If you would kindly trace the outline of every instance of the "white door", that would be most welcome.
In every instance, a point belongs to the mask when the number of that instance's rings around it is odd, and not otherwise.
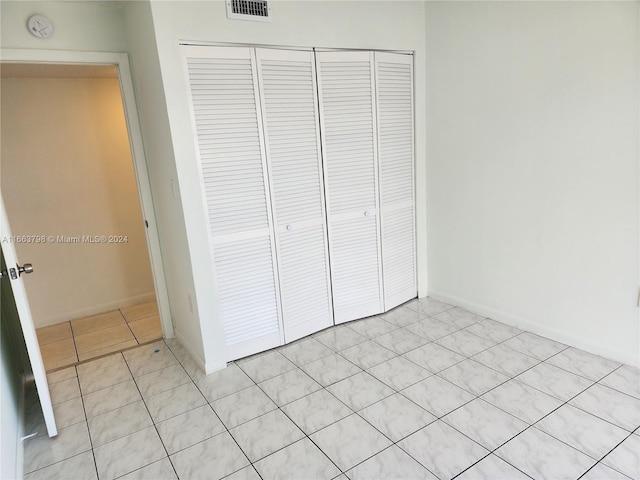
[[[317,106],[315,68],[313,52],[266,49],[256,49],[267,159],[269,168],[283,318],[284,340],[290,342],[330,326],[333,322],[324,200],[319,121]]]
[[[254,49],[237,47],[207,47],[183,46],[190,91],[194,130],[197,134],[197,149],[202,177],[202,187],[207,209],[211,248],[216,280],[220,315],[223,322],[228,360],[233,360],[283,344],[271,207],[267,179]]]
[[[316,54],[322,139],[328,218],[329,242],[335,323],[340,323],[384,312],[380,242],[377,154],[373,52],[319,52]]]
[[[413,56],[401,54],[375,52],[378,156],[380,192],[380,207],[384,301],[386,311],[417,296],[415,259],[414,162],[413,114]]]
[[[20,271],[22,265],[17,257],[12,238],[11,231],[4,204],[4,200],[0,196],[1,216],[1,237],[0,241],[3,255],[6,263],[6,275],[3,271],[2,280],[10,282],[29,358],[49,437],[57,435],[57,428],[55,422],[52,404],[45,370],[27,297]],[[37,272],[37,265],[33,271]],[[24,261],[29,259],[19,259]]]

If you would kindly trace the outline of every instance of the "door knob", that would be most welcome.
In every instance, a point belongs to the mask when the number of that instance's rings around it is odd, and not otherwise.
[[[32,264],[28,263],[26,263],[22,266],[16,265],[18,269],[19,275],[20,275],[24,274],[22,273],[29,274],[33,272],[33,268]]]

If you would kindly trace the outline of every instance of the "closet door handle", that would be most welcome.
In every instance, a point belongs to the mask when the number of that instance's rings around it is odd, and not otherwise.
[[[370,216],[370,212],[368,211],[364,211],[364,215],[365,217],[369,217]]]
[[[292,231],[294,229],[293,225],[290,224],[286,226],[286,230],[288,231]]]

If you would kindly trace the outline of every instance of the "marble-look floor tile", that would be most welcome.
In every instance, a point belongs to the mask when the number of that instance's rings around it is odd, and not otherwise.
[[[92,452],[87,451],[44,468],[35,471],[24,476],[24,480],[42,480],[61,479],[67,477],[71,474],[75,480],[97,480],[97,475]]]
[[[437,373],[461,361],[465,360],[466,357],[450,350],[436,343],[430,343],[404,354],[403,357],[408,359],[419,366],[424,368],[433,373]]]
[[[394,324],[399,327],[405,327],[418,321],[426,317],[425,315],[412,309],[403,306],[399,306],[383,314],[379,315],[379,317],[386,321]]]
[[[367,372],[386,384],[398,391],[406,388],[430,376],[430,372],[403,357],[397,357],[370,368]]]
[[[502,342],[522,333],[522,330],[491,319],[486,318],[466,328],[466,331],[495,342]]]
[[[255,463],[255,467],[262,477],[266,479],[280,480],[299,479],[305,478],[314,479],[332,479],[340,474],[340,470],[306,437],[264,458]]]
[[[222,478],[247,466],[249,462],[246,457],[228,432],[224,432],[211,438],[180,451],[169,458],[174,466],[179,478],[184,479],[217,479]]]
[[[334,423],[310,436],[311,440],[344,472],[391,445],[391,441],[360,417],[354,414]]]
[[[63,322],[61,323],[39,328],[36,331],[38,342],[40,346],[56,342],[67,339],[72,338],[73,334],[72,334],[70,322]]]
[[[144,429],[153,425],[146,407],[142,401],[138,401],[123,407],[92,417],[88,421],[89,429],[93,447],[97,447]]]
[[[66,380],[49,385],[49,391],[52,403],[53,404],[61,403],[81,396],[78,380],[75,376]]]
[[[132,378],[130,371],[125,364],[119,364],[110,366],[104,369],[95,371],[90,374],[83,374],[79,376],[81,392],[85,395],[92,392],[121,383]]]
[[[567,401],[593,384],[593,381],[587,379],[547,363],[541,363],[518,376],[517,380],[564,401]]]
[[[177,480],[177,477],[169,459],[167,457],[152,463],[125,475],[119,478],[119,480]]]
[[[93,417],[135,402],[142,398],[133,380],[129,380],[88,394],[83,397],[85,410],[88,418]]]
[[[328,391],[353,410],[358,411],[394,393],[393,389],[387,386],[366,372],[362,372],[327,387]]]
[[[452,478],[489,453],[488,451],[445,423],[439,420],[427,426],[398,443],[400,447],[433,473],[440,478]]]
[[[135,322],[135,321],[150,317],[155,316],[159,314],[158,307],[156,301],[149,302],[123,307],[120,308],[120,312],[127,322]]]
[[[579,479],[581,480],[629,480],[629,477],[607,466],[602,463],[598,463]]]
[[[146,398],[182,385],[191,382],[190,378],[186,373],[181,365],[177,364],[137,377],[135,381],[143,397]]]
[[[600,381],[601,384],[617,390],[640,399],[640,369],[626,365],[623,365]]]
[[[278,351],[292,362],[299,367],[325,357],[334,353],[334,351],[312,337],[308,337],[280,348]]]
[[[466,328],[479,322],[485,319],[485,317],[470,312],[461,308],[456,307],[445,311],[434,316],[435,319],[454,326],[459,329]]]
[[[498,344],[472,357],[472,359],[484,365],[511,377],[518,375],[541,362],[537,359],[521,353],[503,344]]]
[[[432,376],[400,392],[402,394],[428,411],[438,417],[445,415],[475,398],[472,394],[445,380],[436,376]]]
[[[533,478],[547,478],[573,480],[578,478],[597,462],[593,459],[575,449],[535,428],[530,428],[497,450],[495,454]]]
[[[625,430],[568,404],[567,403],[537,423],[535,427],[545,432],[596,459],[600,459],[611,450],[612,446],[616,445],[624,439],[630,433]]]
[[[71,320],[71,325],[74,335],[77,336],[83,335],[121,325],[126,323],[124,318],[118,310],[114,310],[108,312],[82,318]]]
[[[167,451],[170,455],[216,435],[225,431],[225,427],[209,405],[202,406],[173,417],[157,424],[156,426],[162,441]]]
[[[47,380],[49,385],[73,378],[77,376],[76,367],[68,367],[63,369],[52,372],[47,374]]]
[[[404,327],[409,331],[430,341],[434,341],[438,339],[453,333],[460,329],[449,324],[440,321],[432,317],[429,317]]]
[[[438,480],[435,476],[394,444],[392,446],[375,455],[347,472],[348,477],[353,480],[397,480],[401,479],[424,480]]]
[[[262,480],[253,466],[249,464],[249,466],[243,468],[225,477],[224,476],[224,480]]]
[[[54,404],[53,408],[57,429],[65,428],[77,423],[82,422],[86,419],[83,404],[81,397],[77,397],[55,405]]]
[[[469,359],[452,366],[437,374],[440,376],[475,395],[481,395],[486,392],[509,379],[510,378],[475,361]]]
[[[561,401],[529,386],[515,380],[511,380],[484,394],[482,398],[486,401],[530,424],[534,423],[554,410],[562,404]]]
[[[447,336],[441,338],[436,341],[438,344],[465,356],[470,357],[490,348],[495,345],[495,342],[483,338],[463,330],[460,330]]]
[[[370,339],[383,335],[398,328],[398,326],[392,323],[386,321],[379,317],[370,317],[360,320],[354,321],[344,324],[349,328],[364,336],[368,337]]]
[[[631,435],[627,438],[602,460],[602,463],[626,475],[635,480],[640,480],[640,437],[635,435]]]
[[[375,338],[375,342],[392,351],[399,355],[403,354],[418,347],[423,345],[428,342],[428,340],[413,333],[403,328],[399,328],[388,333]]]
[[[400,394],[395,394],[369,406],[359,412],[362,417],[393,441],[397,442],[432,422],[437,418]]]
[[[26,440],[24,443],[24,473],[26,474],[38,470],[74,456],[91,449],[91,445],[86,422],[81,422],[71,426],[58,430],[58,435],[51,438],[45,435]]]
[[[309,395],[293,402],[283,407],[283,411],[308,435],[309,435],[353,413],[354,412],[327,391],[323,389]]]
[[[128,473],[159,460],[166,456],[164,449],[155,428],[153,426],[95,448],[94,452],[99,479],[114,479]]]
[[[530,477],[526,475],[522,472],[495,455],[491,454],[481,460],[458,476],[456,480],[530,480]]]
[[[249,360],[245,362],[238,363],[238,365],[253,381],[258,383],[296,368],[295,364],[285,357],[278,351],[272,351],[266,354]]]
[[[76,366],[78,376],[91,376],[97,372],[113,367],[117,368],[121,365],[126,366],[122,353],[117,353],[108,356],[86,362]]]
[[[314,337],[317,340],[333,350],[338,352],[364,342],[368,340],[368,338],[343,325],[339,327],[331,328],[321,334]]]
[[[640,426],[640,400],[605,386],[595,384],[571,400],[570,404],[621,427],[629,431],[633,431]]]
[[[362,371],[362,369],[338,354],[333,354],[311,363],[303,365],[302,370],[323,386],[326,387]]]
[[[137,357],[126,361],[134,377],[138,377],[179,363],[173,354],[168,348],[145,356]]]
[[[231,434],[250,460],[254,462],[269,455],[278,450],[287,446],[304,437],[305,435],[281,410],[277,409],[240,425],[230,430]]]
[[[495,449],[526,429],[529,425],[504,411],[480,399],[476,399],[463,406],[442,418],[446,423],[455,428],[489,450]]]
[[[229,429],[253,419],[277,408],[277,406],[260,388],[255,385],[230,395],[216,401],[211,404],[214,410]]]
[[[437,300],[431,297],[422,297],[424,298],[415,299],[404,304],[403,306],[414,310],[420,313],[424,314],[428,316],[432,316],[447,310],[454,308],[454,306]]]
[[[130,349],[122,353],[124,359],[128,362],[136,358],[159,353],[171,350],[167,342],[172,342],[177,340],[175,339],[168,339],[164,340],[160,340],[156,342],[139,346],[135,348]]]
[[[315,381],[308,375],[299,369],[295,369],[278,376],[272,378],[258,385],[277,405],[281,406],[296,400],[312,393],[323,387]]]
[[[340,354],[356,365],[363,369],[367,369],[379,364],[396,356],[395,353],[378,344],[370,340],[351,347],[341,352]]]
[[[210,403],[227,396],[254,385],[253,380],[236,364],[230,364],[225,368],[198,379],[196,383]],[[280,356],[283,360],[288,361],[277,352],[272,352]],[[296,367],[291,364],[294,369]]]
[[[534,357],[540,360],[545,360],[550,357],[567,348],[567,345],[562,344],[534,334],[528,332],[524,332],[506,341],[505,345],[527,355]]]
[[[157,423],[208,403],[193,383],[188,383],[183,385],[147,398],[145,402],[154,422]]]
[[[587,352],[571,347],[546,360],[551,364],[587,378],[596,382],[620,366],[620,364]]]

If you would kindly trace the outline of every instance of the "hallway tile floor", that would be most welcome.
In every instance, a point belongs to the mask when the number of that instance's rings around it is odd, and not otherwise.
[[[73,320],[37,329],[37,335],[40,346],[45,368],[49,372],[111,353],[124,350],[144,343],[162,338],[162,330],[156,301],[126,307],[100,314]]]
[[[51,373],[48,378],[60,435],[52,439],[46,436],[35,394],[28,397],[26,434],[37,432],[38,436],[25,442],[25,478],[68,479],[261,479],[579,479],[587,480],[640,479],[640,371],[430,299],[414,300],[383,315],[332,327],[298,342],[231,363],[226,369],[205,376],[175,338],[153,343]]]

